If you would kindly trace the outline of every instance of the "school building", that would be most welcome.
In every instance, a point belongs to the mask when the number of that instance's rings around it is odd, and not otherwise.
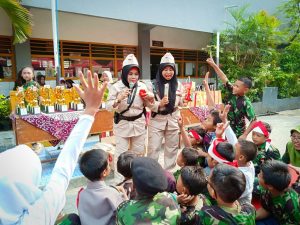
[[[226,22],[233,22],[229,10],[248,4],[248,11],[253,12],[263,9],[273,14],[277,7],[283,0],[274,1],[270,0],[212,0],[208,1],[200,0],[191,0],[187,1],[177,0],[153,1],[139,0],[115,1],[91,0],[84,1],[76,0],[58,1],[58,11],[57,16],[61,71],[62,77],[73,79],[77,79],[79,70],[85,72],[89,69],[96,73],[100,73],[105,70],[109,70],[113,73],[114,77],[118,77],[122,68],[122,61],[127,54],[134,53],[138,58],[142,71],[142,79],[153,79],[161,57],[166,51],[170,51],[176,59],[177,77],[184,79],[189,76],[196,79],[203,76],[209,68],[205,61],[208,56],[206,48],[211,42],[213,34],[226,28]],[[35,70],[35,74],[44,74],[48,83],[55,86],[53,42],[51,15],[51,0],[23,0],[22,4],[27,7],[33,16],[33,28],[31,37],[26,43],[14,45],[12,44],[13,32],[10,20],[4,11],[0,8],[0,94],[8,95],[14,84],[18,72],[23,66],[32,65]]]

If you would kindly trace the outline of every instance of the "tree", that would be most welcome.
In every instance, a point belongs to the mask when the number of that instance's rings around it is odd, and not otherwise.
[[[278,14],[283,15],[284,15],[285,18],[282,30],[283,30],[286,36],[286,44],[282,44],[279,46],[284,48],[292,44],[292,42],[296,41],[300,41],[300,0],[288,0],[278,7]]]
[[[22,6],[21,6],[19,1],[15,0],[0,0],[0,8],[1,8],[6,12],[10,19],[12,23],[14,34],[14,39],[13,43],[15,44],[18,43],[22,43],[26,41],[31,34],[32,30],[32,16],[28,10]]]

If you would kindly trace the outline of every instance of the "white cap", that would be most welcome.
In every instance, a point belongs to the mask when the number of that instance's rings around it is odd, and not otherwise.
[[[160,63],[162,64],[163,63],[170,63],[175,64],[175,62],[174,58],[170,52],[167,52],[161,59]]]
[[[124,67],[128,65],[137,65],[137,66],[139,65],[137,60],[135,56],[133,55],[135,54],[131,54],[127,55],[127,56],[123,62],[122,68],[123,67]]]
[[[111,72],[107,70],[105,71],[104,72],[103,70],[102,75],[105,74],[108,76],[110,84],[112,81],[113,81]]]

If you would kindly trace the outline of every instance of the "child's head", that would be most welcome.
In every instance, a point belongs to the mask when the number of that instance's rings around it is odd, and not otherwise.
[[[242,194],[245,190],[246,186],[246,180],[244,175],[238,168],[234,167],[224,164],[217,164],[213,169],[209,177],[208,178],[208,182],[207,187],[211,197],[215,199],[219,202],[220,201],[226,203],[232,203],[238,199],[239,199]]]
[[[247,140],[241,139],[242,140],[238,140],[238,142],[235,146],[235,159],[239,161],[240,162],[246,163],[251,161],[255,159],[257,154],[257,146],[252,142]]]
[[[138,157],[137,154],[131,151],[127,151],[123,153],[118,157],[117,165],[117,169],[118,173],[119,173],[124,176],[124,178],[128,179],[132,178],[131,167],[131,163],[134,158]]]
[[[67,89],[69,89],[73,87],[74,81],[70,79],[66,79],[68,80],[65,80],[65,84]]]
[[[181,173],[177,180],[176,189],[179,194],[196,195],[197,195],[204,192],[206,188],[207,184],[206,177],[204,173],[203,168],[199,166],[186,166],[182,168]]]
[[[210,113],[203,122],[204,123],[202,123],[205,130],[210,131],[215,131],[216,127],[218,123],[222,123],[222,121],[219,114],[219,111],[215,110],[212,110]]]
[[[201,144],[204,136],[205,135],[205,131],[202,127],[198,126],[197,127],[193,127],[193,128],[188,130],[188,134],[190,142],[192,146],[199,144]]]
[[[32,67],[28,66],[29,67],[25,67],[20,71],[22,71],[21,74],[22,77],[26,82],[31,81],[33,80],[34,76],[34,69]]]
[[[296,150],[300,151],[300,125],[295,128],[291,130],[291,139],[292,143],[294,146]]]
[[[235,81],[235,82],[233,86],[233,92],[232,92],[234,95],[243,96],[249,91],[250,88],[251,90],[252,84],[252,83],[251,79],[250,79],[246,77],[242,77]]]
[[[196,149],[192,148],[185,147],[182,151],[178,154],[177,161],[178,166],[182,167],[185,166],[193,166],[197,165],[199,158],[200,157],[198,151]]]
[[[160,192],[166,191],[168,187],[168,183],[166,175],[160,164],[155,160],[151,158],[145,157],[138,157],[134,159],[133,159],[131,164],[131,168],[133,183],[139,196],[148,197],[154,196],[156,194]]]
[[[291,176],[288,169],[288,165],[282,162],[275,160],[266,160],[261,166],[261,170],[258,176],[259,182],[259,183],[262,187],[271,191],[271,192],[275,191],[280,192],[284,191],[289,185],[291,181]]]
[[[208,156],[207,158],[208,166],[211,168],[215,167],[218,163],[221,163],[232,164],[235,158],[235,154],[233,146],[230,143],[226,142],[222,139],[215,139],[212,143],[208,150]]]
[[[101,149],[94,149],[89,151],[88,151],[83,154],[79,162],[80,170],[85,177],[91,181],[96,181],[101,180],[108,176],[110,172],[110,168],[108,160],[108,153]]]
[[[45,76],[41,74],[40,74],[38,75],[37,76],[37,82],[38,82],[40,86],[44,86],[45,84]]]
[[[271,127],[268,123],[260,121],[256,121],[258,122],[255,122],[252,128],[252,139],[254,143],[258,146],[263,144],[267,141],[268,141],[270,133],[271,133]]]

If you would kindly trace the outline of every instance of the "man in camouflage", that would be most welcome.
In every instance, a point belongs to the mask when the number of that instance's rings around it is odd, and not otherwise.
[[[180,208],[174,195],[163,191],[167,190],[168,184],[164,171],[157,161],[153,159],[145,157],[140,157],[133,160],[131,165],[132,177],[135,188],[136,186],[137,198],[133,200],[126,201],[120,204],[117,210],[117,224],[123,225],[144,224],[154,225],[165,224],[179,224],[180,218]]]

